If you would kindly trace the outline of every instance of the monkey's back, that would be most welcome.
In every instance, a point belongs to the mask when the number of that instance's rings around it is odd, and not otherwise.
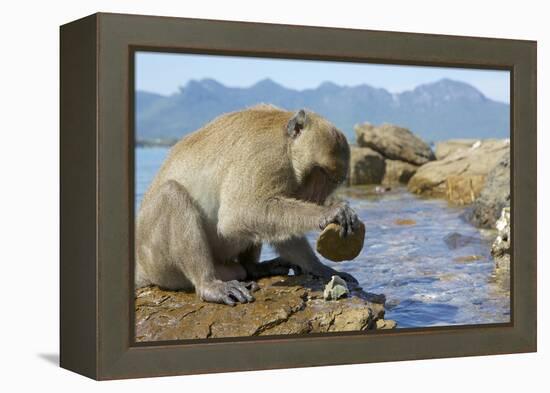
[[[286,125],[293,114],[268,105],[262,105],[237,112],[229,113],[216,118],[202,128],[184,137],[173,147],[144,197],[144,202],[162,184],[168,180],[174,180],[183,185],[208,216],[213,218],[216,214],[222,197],[229,193],[236,198],[251,192],[258,193],[281,192],[276,188],[288,186],[280,179],[287,179],[292,165],[288,156],[288,139],[286,131]]]

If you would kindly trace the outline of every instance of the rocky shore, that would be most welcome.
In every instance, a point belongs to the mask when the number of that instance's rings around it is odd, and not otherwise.
[[[389,124],[377,126],[367,123],[355,126],[357,146],[352,146],[349,178],[348,185],[360,185],[377,184],[385,186],[406,185],[410,192],[422,196],[446,199],[451,205],[469,206],[469,213],[464,217],[477,227],[497,230],[498,234],[492,249],[496,270],[501,273],[509,272],[510,233],[509,229],[510,185],[510,139],[460,139],[444,141],[437,143],[433,152],[428,144],[405,128]]]
[[[394,321],[384,319],[386,297],[365,292],[358,287],[349,287],[349,296],[335,300],[325,300],[323,294],[326,283],[307,275],[283,277],[279,276],[258,280],[260,289],[254,293],[256,300],[252,303],[229,306],[202,302],[192,293],[162,290],[157,287],[145,287],[136,291],[136,340],[140,342],[151,341],[274,335],[301,334],[352,331],[370,331],[378,329],[391,329],[395,327]]]

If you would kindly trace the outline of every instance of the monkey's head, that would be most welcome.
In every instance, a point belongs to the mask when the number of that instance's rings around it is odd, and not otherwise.
[[[321,203],[340,185],[344,182],[348,173],[350,154],[350,149],[345,135],[326,119],[314,113],[302,109],[295,113],[288,122],[287,126],[292,164],[299,183],[302,187],[302,196],[306,199],[316,202]]]

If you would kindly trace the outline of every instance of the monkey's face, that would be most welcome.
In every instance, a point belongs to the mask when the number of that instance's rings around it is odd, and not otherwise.
[[[292,160],[296,175],[300,183],[307,189],[308,199],[321,203],[329,195],[341,184],[345,181],[348,172],[350,156],[350,149],[347,141],[343,133],[327,120],[320,116],[313,113],[300,110],[290,120],[287,128],[290,140]]]

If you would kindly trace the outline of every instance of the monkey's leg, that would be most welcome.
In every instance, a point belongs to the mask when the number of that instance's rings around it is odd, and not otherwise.
[[[183,186],[175,181],[168,181],[161,185],[154,198],[149,198],[140,212],[140,221],[146,220],[150,226],[144,226],[142,221],[138,225],[138,231],[147,233],[140,233],[139,241],[144,243],[145,248],[155,249],[156,262],[164,264],[148,271],[155,270],[155,274],[149,279],[154,283],[160,285],[164,282],[173,282],[173,272],[179,270],[185,277],[194,287],[198,296],[204,301],[233,305],[237,302],[245,303],[255,300],[249,291],[256,283],[246,283],[233,280],[224,282],[217,277],[215,266],[200,210]]]
[[[238,259],[240,264],[245,268],[247,275],[247,279],[256,280],[265,277],[280,275],[288,275],[291,268],[298,275],[301,271],[298,266],[287,261],[280,257],[266,261],[260,262],[261,244],[259,245],[253,245],[239,255]]]
[[[334,274],[349,282],[357,284],[357,280],[351,275],[344,272],[340,272],[325,265],[320,261],[311,247],[305,236],[295,237],[285,241],[272,244],[282,259],[290,261],[300,267],[302,271],[324,279],[330,279]]]

